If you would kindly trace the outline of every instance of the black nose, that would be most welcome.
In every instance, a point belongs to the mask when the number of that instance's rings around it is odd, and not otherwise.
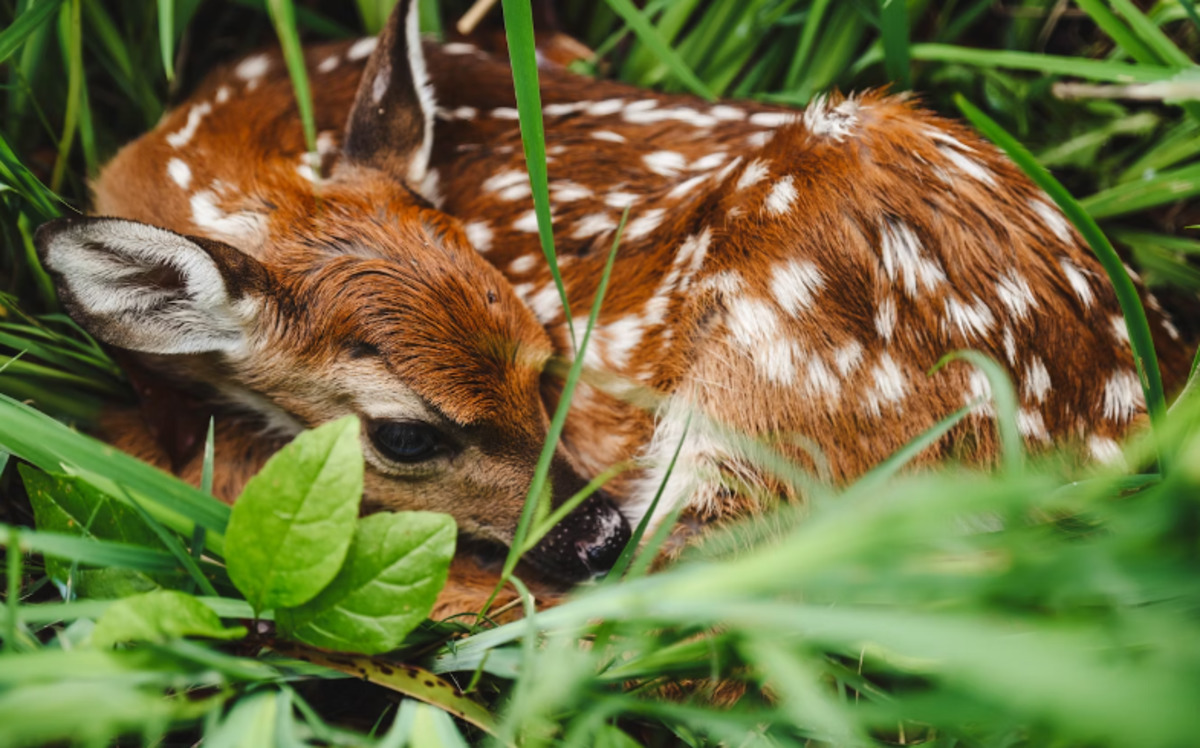
[[[549,532],[526,557],[545,571],[564,581],[575,582],[588,580],[603,574],[612,568],[632,535],[629,524],[614,503],[606,496],[595,493]]]

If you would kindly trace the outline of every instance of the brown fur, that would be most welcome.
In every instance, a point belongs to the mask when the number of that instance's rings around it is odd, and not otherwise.
[[[620,379],[581,387],[564,433],[555,486],[573,487],[618,461],[664,457],[672,403],[761,440],[840,484],[853,479],[972,398],[971,368],[960,363],[926,377],[943,354],[965,348],[981,350],[1007,366],[1022,396],[1031,444],[1038,448],[1122,437],[1138,407],[1113,402],[1105,387],[1113,373],[1133,371],[1130,353],[1113,324],[1120,311],[1099,265],[1072,230],[1063,233],[1035,206],[1049,201],[1007,159],[969,130],[921,109],[910,100],[876,93],[815,103],[811,122],[774,107],[743,102],[720,118],[706,102],[581,78],[552,65],[541,70],[551,193],[577,185],[587,189],[553,201],[556,244],[575,320],[587,318],[614,231],[584,231],[589,215],[616,222],[615,192],[637,194],[600,317],[593,356]],[[425,45],[439,108],[428,193],[440,212],[381,171],[339,163],[336,148],[323,155],[324,179],[312,184],[298,170],[305,148],[289,81],[278,55],[269,52],[269,73],[251,86],[230,68],[216,71],[191,99],[116,157],[96,182],[96,211],[225,241],[260,262],[270,288],[253,365],[235,369],[196,360],[148,362],[185,386],[242,386],[312,426],[345,411],[341,378],[368,377],[368,365],[349,355],[356,344],[378,351],[383,375],[396,378],[471,438],[475,473],[428,489],[378,473],[368,478],[368,501],[377,506],[449,510],[466,530],[503,539],[493,528],[514,520],[547,424],[545,401],[554,404],[561,385],[540,373],[549,356],[573,356],[566,317],[545,300],[551,273],[544,262],[521,260],[540,253],[537,235],[519,220],[533,206],[526,195],[506,200],[487,180],[525,169],[507,65],[479,52],[456,54]],[[759,495],[791,495],[791,490],[734,448],[703,442],[708,427],[697,420],[679,470],[695,480],[686,497],[695,516],[713,520],[757,510]],[[361,64],[344,60],[348,45],[322,45],[307,50],[319,131],[336,144],[360,85]],[[218,479],[227,500],[277,445],[232,416],[218,423]],[[952,458],[987,464],[998,450],[992,422],[983,408],[918,458],[921,465]],[[197,223],[190,199],[208,189],[224,214],[257,216],[263,229],[234,236]],[[808,301],[789,311],[772,283],[786,262],[805,261],[822,279]],[[1169,390],[1182,383],[1187,359],[1158,312],[1150,312]],[[461,562],[440,609],[467,606],[492,579]],[[607,487],[620,501],[644,503],[657,472],[649,468],[617,479]],[[116,445],[164,464],[122,415],[104,429]],[[664,276],[707,236],[705,259],[655,301]],[[1025,314],[1006,307],[997,286],[1014,271],[1030,293]],[[909,235],[929,276],[923,279],[884,248]],[[211,106],[182,150],[167,142],[205,102]],[[184,190],[166,180],[166,164],[185,158],[192,178]],[[473,223],[488,227],[491,249],[476,254],[465,231]],[[851,111],[851,132],[838,138],[825,130]],[[609,337],[640,320],[635,345]],[[842,368],[838,356],[852,343],[861,347],[855,362]],[[1040,392],[1035,361],[1045,366],[1052,387]],[[1076,267],[1087,292],[1074,287],[1062,263]],[[657,416],[630,400],[647,399],[663,404]],[[626,112],[676,112],[658,121]],[[647,162],[663,152],[676,155],[656,169]],[[589,115],[588,102],[622,102]],[[766,170],[758,181],[748,179],[752,162]],[[754,117],[789,119],[770,129]],[[341,59],[332,72],[319,72],[323,61]],[[539,293],[541,320],[528,312]],[[196,478],[194,460],[180,474]],[[692,169],[707,156],[713,167]]]

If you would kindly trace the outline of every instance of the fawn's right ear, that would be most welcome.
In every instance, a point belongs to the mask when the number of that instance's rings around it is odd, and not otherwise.
[[[143,223],[115,218],[63,218],[41,225],[34,238],[42,263],[52,276],[61,299],[71,316],[99,340],[128,350],[157,354],[185,354],[240,351],[246,344],[246,327],[257,315],[270,283],[267,271],[259,262],[222,242],[181,235]]]
[[[418,0],[398,0],[364,69],[352,110],[348,119],[342,148],[343,158],[350,163],[358,163],[385,171],[414,189],[419,189],[426,175],[432,147],[434,102],[418,30]]]

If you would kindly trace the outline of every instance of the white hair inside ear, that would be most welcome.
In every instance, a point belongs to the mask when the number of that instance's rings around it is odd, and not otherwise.
[[[406,182],[415,189],[419,189],[424,183],[431,158],[435,109],[436,105],[433,88],[428,73],[419,31],[419,0],[411,0],[405,22],[406,47],[413,85],[420,103],[424,122],[423,138],[420,146],[414,154],[410,163]]]
[[[133,221],[100,218],[96,219],[65,219],[47,224],[38,231],[37,240],[43,263],[53,276],[62,300],[76,320],[98,339],[121,348],[153,354],[190,354],[217,351],[233,353],[245,348],[245,327],[257,312],[259,301],[250,297],[232,299],[218,260],[198,243],[170,231]]]

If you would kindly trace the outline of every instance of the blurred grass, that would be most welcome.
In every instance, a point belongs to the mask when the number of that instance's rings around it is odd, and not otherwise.
[[[1128,449],[1135,466],[1157,452],[1174,456],[1172,471],[1142,477],[1109,470],[1084,479],[1054,459],[1023,459],[1011,443],[1006,471],[995,476],[947,472],[897,480],[895,470],[921,446],[921,438],[843,494],[726,528],[667,573],[606,583],[549,612],[440,646],[441,628],[397,657],[458,675],[522,745],[785,745],[820,739],[840,744],[1017,745],[1185,745],[1200,731],[1193,707],[1200,695],[1200,431],[1200,401],[1192,396],[1167,413],[1147,371],[1155,430]],[[954,117],[956,96],[1019,142],[1062,183],[1069,210],[1119,281],[1120,261],[1103,248],[1108,234],[1151,285],[1189,297],[1200,291],[1200,240],[1184,228],[1200,222],[1191,198],[1200,193],[1200,102],[1056,97],[1057,80],[1150,84],[1195,81],[1200,22],[1190,1],[1137,5],[1127,0],[993,2],[905,0],[562,0],[554,9],[564,28],[604,53],[581,68],[650,88],[802,105],[821,92],[884,85],[918,91],[928,105]],[[32,249],[32,229],[52,216],[86,207],[86,180],[124,142],[148,128],[216,62],[282,38],[292,62],[303,39],[344,37],[380,28],[391,4],[243,0],[230,4],[184,0],[16,0],[0,8],[0,391],[69,423],[86,424],[102,404],[128,396],[118,366],[59,311]],[[46,659],[0,665],[0,725],[18,725],[0,745],[60,739],[102,744],[118,732],[153,735],[184,726],[218,744],[243,733],[271,745],[456,745],[464,736],[439,712],[406,706],[381,740],[325,724],[326,700],[306,701],[286,683],[332,673],[184,641],[101,654],[80,647],[98,610],[87,603],[43,604],[54,589],[36,555],[7,554],[4,649]],[[75,472],[121,501],[135,495],[157,527],[178,537],[170,554],[121,556],[124,561],[184,569],[185,544],[219,555],[226,510],[197,490],[135,464],[8,399],[0,402],[0,492],[17,492],[10,452],[47,470]],[[554,262],[530,20],[545,17],[520,0],[504,0],[526,148],[547,261]],[[21,546],[111,568],[125,549],[21,529]],[[422,1],[424,29],[450,29],[468,0]],[[711,709],[706,697],[738,683],[750,693],[735,709]],[[1125,304],[1140,362],[1154,361],[1134,305]],[[246,615],[238,601],[210,596],[205,602],[231,619]],[[202,689],[209,700],[185,705],[161,697],[182,688]],[[681,699],[660,699],[660,689],[681,678],[694,682]],[[97,706],[101,695],[120,707],[109,720]],[[0,527],[0,542],[10,548],[18,530]],[[357,718],[391,720],[384,708]],[[1015,406],[996,404],[1004,423]]]

